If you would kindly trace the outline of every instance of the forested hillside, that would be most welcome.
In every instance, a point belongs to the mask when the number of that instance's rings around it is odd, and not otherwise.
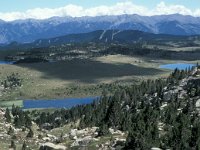
[[[184,71],[176,70],[166,79],[150,80],[142,82],[140,85],[135,85],[116,92],[113,96],[108,96],[105,91],[100,99],[92,104],[84,106],[75,107],[69,110],[64,110],[56,111],[52,114],[48,113],[41,113],[35,121],[41,127],[47,123],[53,128],[62,126],[68,122],[75,122],[80,119],[79,128],[93,127],[95,126],[99,127],[98,132],[98,136],[102,136],[109,135],[109,128],[126,132],[128,132],[126,143],[121,145],[124,149],[149,149],[153,147],[158,147],[164,149],[170,148],[179,149],[200,149],[200,135],[199,105],[200,97],[200,71],[198,68],[194,68]]]

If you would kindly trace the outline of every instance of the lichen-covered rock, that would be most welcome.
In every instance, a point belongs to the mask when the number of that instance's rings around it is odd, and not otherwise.
[[[165,101],[169,101],[173,99],[178,93],[178,90],[176,89],[174,90],[170,90],[166,92],[164,92],[163,99]]]
[[[163,149],[157,148],[151,148],[151,150],[161,150]]]
[[[71,145],[71,147],[78,146],[87,146],[90,142],[95,141],[96,141],[96,139],[91,137],[92,136],[85,136],[87,137],[76,139]]]
[[[40,146],[40,150],[66,150],[67,148],[65,146],[61,145],[56,145],[52,143],[46,143]]]
[[[200,111],[200,99],[197,100],[195,106],[196,104],[196,109]]]

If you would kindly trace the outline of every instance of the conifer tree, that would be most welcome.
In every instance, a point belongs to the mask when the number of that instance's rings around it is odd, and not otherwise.
[[[5,114],[6,122],[10,123],[11,122],[11,118],[9,109],[7,107]]]
[[[12,139],[10,147],[11,148],[14,150],[16,150],[16,146],[14,141]]]
[[[22,150],[27,150],[27,146],[25,140],[22,146]]]
[[[8,132],[7,133],[8,135],[12,135],[14,133],[14,129],[10,126]]]
[[[32,129],[30,127],[29,133],[27,135],[28,138],[33,138],[34,134]]]

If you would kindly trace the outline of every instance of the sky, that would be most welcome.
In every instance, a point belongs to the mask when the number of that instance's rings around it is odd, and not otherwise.
[[[200,0],[0,0],[0,19],[7,21],[12,21],[12,20],[32,18],[37,19],[44,19],[49,18],[55,16],[70,16],[74,17],[89,16],[112,15],[129,14],[137,14],[146,16],[177,13],[185,15],[200,16]]]

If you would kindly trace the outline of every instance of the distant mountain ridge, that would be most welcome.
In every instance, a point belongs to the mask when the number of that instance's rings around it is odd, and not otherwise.
[[[7,22],[0,20],[0,43],[9,43],[13,41],[16,41],[20,43],[32,42],[38,39],[44,39],[56,37],[65,35],[70,34],[81,33],[85,33],[94,31],[99,30],[136,30],[158,34],[186,35],[195,35],[200,34],[200,17],[185,16],[177,14],[173,15],[148,16],[130,15],[109,16],[87,17],[80,17],[76,18],[70,17],[55,17],[44,20],[36,20],[32,19],[22,20],[18,20],[10,22]]]
[[[79,43],[77,44],[86,43],[105,43],[109,44],[113,43],[118,44],[131,44],[141,42],[149,42],[158,43],[156,42],[162,43],[168,41],[188,41],[186,42],[196,39],[200,39],[200,34],[198,37],[197,35],[191,36],[176,35],[162,34],[157,34],[151,33],[135,30],[96,30],[98,31],[94,31],[86,33],[68,34],[64,36],[60,36],[52,38],[42,39],[35,40],[34,42],[30,43],[21,43],[13,42],[9,44],[5,45],[0,45],[1,50],[2,49],[19,49],[24,48],[22,49],[33,48],[37,48],[53,46],[58,46],[64,44]]]
[[[48,39],[39,39],[29,45],[32,45],[34,48],[34,46],[43,47],[54,45],[58,45],[68,43],[86,43],[90,42],[101,43],[131,43],[143,41],[153,41],[177,39],[185,39],[189,37],[187,36],[172,35],[164,34],[157,34],[151,33],[135,30],[98,30],[96,31],[95,31],[87,33],[71,34],[64,36],[57,37]]]

